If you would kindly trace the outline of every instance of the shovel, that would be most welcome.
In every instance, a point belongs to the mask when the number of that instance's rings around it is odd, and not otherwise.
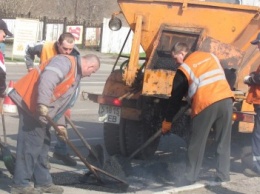
[[[72,128],[80,138],[83,143],[88,149],[91,154],[92,154],[99,164],[101,166],[102,166],[102,162],[98,156],[98,154],[94,148],[89,144],[80,132],[76,127],[69,117],[65,115],[65,118],[68,123],[69,123]]]
[[[121,180],[118,178],[96,167],[92,165],[88,162],[85,159],[70,140],[66,137],[64,137],[65,142],[66,142],[80,159],[85,165],[93,174],[100,183],[104,183],[103,182],[100,177],[98,173],[97,172],[101,173],[113,179],[118,181],[118,182],[122,183],[126,186],[128,187],[128,185],[125,181]],[[61,132],[60,130],[54,121],[47,115],[45,116],[50,125],[55,129],[58,134],[61,134]]]
[[[162,134],[161,130],[158,130],[155,134],[148,139],[144,144],[131,154],[128,158],[129,160],[134,158],[137,154],[145,148],[157,138]],[[172,121],[173,124],[177,119],[178,119],[187,111],[190,106],[189,104],[186,104],[175,116]]]
[[[5,119],[3,111],[3,98],[0,98],[0,108],[2,123],[3,131],[4,141],[3,143],[0,138],[0,148],[2,153],[2,156],[5,166],[9,172],[10,174],[14,175],[15,165],[15,160],[16,160],[14,155],[12,154],[10,150],[7,146],[6,131],[5,123]]]
[[[9,172],[10,174],[14,175],[15,165],[15,160],[16,160],[14,156],[11,152],[9,148],[0,140],[0,146],[2,154],[3,159],[5,166]]]

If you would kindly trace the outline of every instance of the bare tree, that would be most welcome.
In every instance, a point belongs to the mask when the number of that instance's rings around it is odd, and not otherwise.
[[[24,1],[18,0],[7,0],[9,1],[4,0],[0,0],[0,4],[2,12],[6,14],[11,14],[15,13],[18,14],[22,14],[27,15],[34,10],[34,7],[38,5],[41,1],[42,0],[22,0]]]
[[[94,24],[101,23],[104,17],[110,17],[112,13],[118,11],[119,9],[117,4],[117,0],[54,0],[56,1],[50,0],[0,0],[1,14],[20,14],[27,15],[30,13],[32,18],[37,18],[41,17],[46,16],[51,19],[62,19],[66,16],[69,21],[73,21],[80,22],[85,21],[90,24]]]

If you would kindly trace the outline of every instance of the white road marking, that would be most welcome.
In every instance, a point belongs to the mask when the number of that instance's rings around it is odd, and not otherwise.
[[[94,141],[99,140],[103,140],[103,137],[94,137],[92,138],[86,138],[87,141]],[[81,139],[70,139],[71,142],[76,142],[81,141]],[[58,142],[56,141],[51,141],[51,144],[55,144]]]

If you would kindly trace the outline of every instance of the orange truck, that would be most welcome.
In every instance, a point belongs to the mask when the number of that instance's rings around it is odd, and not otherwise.
[[[102,94],[88,94],[88,98],[93,101],[99,103],[99,115],[100,121],[104,122],[104,141],[107,152],[111,155],[117,154],[129,156],[160,129],[163,116],[172,88],[172,83],[177,67],[171,56],[171,47],[178,42],[186,42],[192,50],[199,50],[214,53],[219,59],[224,69],[231,73],[226,75],[236,99],[234,106],[234,117],[239,123],[239,132],[251,132],[253,127],[254,113],[251,105],[246,104],[244,100],[249,87],[243,83],[243,78],[256,69],[260,61],[260,53],[256,47],[250,44],[260,31],[260,7],[252,5],[240,5],[241,1],[227,1],[181,0],[118,0],[119,8],[112,16],[108,26],[113,30],[118,30],[122,24],[118,16],[124,16],[131,29],[134,33],[130,57],[120,65],[116,62],[105,84]],[[136,156],[144,159],[154,154],[159,142],[159,137]],[[146,58],[142,61],[139,56],[140,46],[144,49]]]

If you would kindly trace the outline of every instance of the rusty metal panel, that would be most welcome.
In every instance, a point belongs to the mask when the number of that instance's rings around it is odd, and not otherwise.
[[[198,48],[198,50],[208,52],[210,52],[216,55],[219,59],[223,68],[230,68],[239,69],[239,68],[241,65],[242,59],[244,55],[244,52],[236,48],[230,44],[226,44],[219,41],[215,39],[210,37],[206,37],[205,39],[201,41],[201,43]]]
[[[146,69],[145,74],[144,72],[143,87],[142,94],[144,95],[155,96],[163,98],[168,98],[171,94],[173,78],[174,78],[175,72],[173,71],[158,69],[156,70]]]
[[[124,0],[118,0],[119,5],[130,27],[134,30],[135,18],[136,13],[141,14],[144,16],[143,30],[141,43],[147,55],[149,56],[152,50],[153,45],[160,27],[162,23],[166,23],[172,26],[189,27],[196,27],[205,29],[207,35],[225,43],[233,43],[241,34],[245,30],[252,19],[259,14],[259,8],[257,7],[239,5],[200,1],[166,0],[155,1],[151,0],[140,0],[136,1]]]

